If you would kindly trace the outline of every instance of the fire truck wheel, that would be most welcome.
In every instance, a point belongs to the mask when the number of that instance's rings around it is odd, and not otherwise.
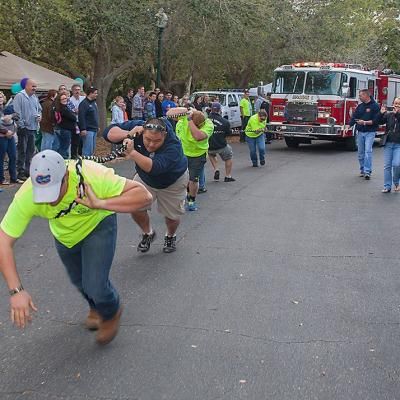
[[[287,146],[290,148],[297,148],[299,146],[299,142],[298,139],[295,138],[285,137],[285,141]]]
[[[356,136],[354,136],[347,138],[345,141],[345,146],[346,150],[351,151],[357,151],[358,148],[357,143]]]

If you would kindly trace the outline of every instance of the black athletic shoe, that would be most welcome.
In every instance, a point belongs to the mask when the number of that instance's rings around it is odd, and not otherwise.
[[[171,237],[166,235],[164,239],[164,243],[163,250],[164,253],[171,253],[175,251],[176,251],[176,236]]]
[[[236,181],[234,178],[230,177],[225,177],[224,180],[224,182],[232,182]]]
[[[220,178],[220,171],[218,170],[216,170],[214,174],[214,180],[218,181]]]
[[[365,180],[370,180],[370,174],[365,174]]]
[[[148,251],[149,251],[151,243],[152,243],[156,235],[156,232],[154,231],[150,234],[142,234],[142,239],[137,248],[137,251],[144,253]]]
[[[204,186],[203,188],[199,188],[198,191],[199,194],[204,193],[208,192],[207,191],[207,190]]]
[[[265,165],[265,160],[260,160],[260,165]]]

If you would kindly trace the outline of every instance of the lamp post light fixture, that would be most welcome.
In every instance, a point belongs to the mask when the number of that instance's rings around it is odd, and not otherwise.
[[[155,16],[156,20],[156,25],[158,28],[158,45],[157,64],[157,68],[156,87],[160,87],[161,74],[161,60],[162,38],[162,34],[168,23],[168,17],[163,8],[160,8]]]

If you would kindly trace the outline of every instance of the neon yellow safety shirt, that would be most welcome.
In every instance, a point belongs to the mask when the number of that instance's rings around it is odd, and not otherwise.
[[[20,238],[28,226],[33,217],[41,217],[49,220],[49,226],[52,233],[57,240],[69,248],[73,247],[91,233],[104,218],[114,213],[106,210],[91,209],[79,204],[66,215],[56,219],[55,216],[62,210],[66,210],[76,197],[79,180],[75,167],[76,161],[68,161],[68,167],[69,174],[67,191],[60,203],[55,206],[45,203],[33,203],[32,183],[29,178],[17,192],[0,225],[1,229],[8,235],[14,238]],[[116,175],[113,169],[105,167],[92,161],[84,160],[82,167],[84,181],[90,185],[97,197],[103,199],[117,196],[121,194],[126,182],[126,178]]]
[[[214,125],[210,119],[206,119],[203,125],[200,129],[203,132],[208,136],[204,139],[198,142],[192,135],[189,126],[189,122],[186,116],[179,120],[176,126],[176,133],[181,141],[184,154],[189,157],[197,157],[201,156],[207,152],[209,146],[208,141],[209,137],[213,134],[214,130]]]
[[[263,134],[266,126],[266,120],[264,121],[260,121],[259,118],[258,114],[254,114],[256,115],[251,116],[245,129],[245,135],[251,138],[256,138]],[[263,130],[259,132],[255,132],[259,130],[259,129]]]
[[[242,116],[251,116],[252,112],[251,111],[251,104],[250,100],[247,99],[243,97],[240,102],[240,106],[242,109]]]

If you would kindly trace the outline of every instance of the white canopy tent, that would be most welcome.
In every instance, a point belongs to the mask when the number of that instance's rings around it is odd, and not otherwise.
[[[38,84],[38,91],[46,91],[52,89],[57,89],[60,85],[64,84],[67,88],[71,88],[72,85],[77,82],[68,77],[33,63],[22,58],[14,55],[6,51],[0,52],[0,89],[10,89],[13,83],[19,82],[25,77],[33,79]]]

